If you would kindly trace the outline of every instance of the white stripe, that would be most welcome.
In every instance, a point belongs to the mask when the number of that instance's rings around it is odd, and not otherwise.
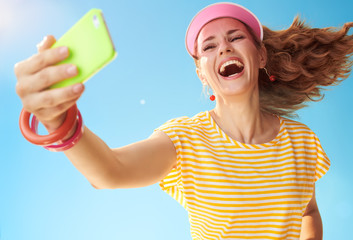
[[[199,140],[195,140],[189,141],[191,140],[181,137],[179,139],[184,141],[183,146],[197,150],[201,152],[206,151],[210,152],[217,156],[218,155],[231,155],[248,154],[250,151],[251,156],[258,157],[266,157],[270,154],[271,155],[286,154],[296,154],[295,144],[294,146],[289,143],[279,149],[275,148],[271,149],[267,147],[265,152],[263,149],[257,149],[253,150],[227,147],[231,144],[226,145],[221,142],[213,142],[207,141],[207,142]],[[315,149],[311,149],[307,144],[306,149],[304,149],[300,146],[301,151],[305,150],[306,154],[312,155],[311,154],[316,156],[317,152]],[[183,149],[190,152],[188,148]],[[219,149],[216,147],[219,146]],[[199,144],[198,146],[195,144]],[[315,146],[310,147],[312,148]],[[303,153],[296,153],[301,154]],[[171,138],[174,139],[176,138]]]
[[[287,207],[288,205],[292,206],[301,207],[301,205],[299,204],[291,203],[293,204],[287,203],[282,203],[285,202],[299,202],[303,200],[310,200],[310,198],[305,199],[305,198],[301,199],[287,198],[273,200],[273,199],[268,200],[254,201],[240,201],[236,203],[232,202],[226,202],[217,200],[213,200],[207,199],[206,203],[201,203],[198,199],[194,200],[192,200],[187,197],[186,196],[188,206],[195,206],[195,204],[197,204],[196,206],[203,206],[212,209],[218,213],[219,212],[215,210],[229,211],[233,211],[237,210],[235,204],[240,205],[240,204],[244,205],[248,205],[253,206],[251,205],[268,204],[266,203],[271,204],[267,206],[278,207]],[[225,206],[217,206],[213,204],[221,204]]]
[[[285,223],[286,219],[281,219],[279,220],[284,220],[284,222],[271,222],[271,221],[265,223],[261,223],[257,222],[247,223],[241,222],[233,224],[227,224],[220,222],[216,222],[200,217],[196,217],[198,218],[193,218],[189,221],[193,223],[198,221],[201,222],[209,224],[212,228],[212,229],[216,229],[216,228],[225,230],[230,227],[231,229],[236,231],[239,230],[245,231],[260,230],[269,230],[278,231],[283,230],[284,226],[284,225],[297,224],[301,225],[301,221],[294,221],[296,220],[286,222]],[[267,227],[263,227],[261,228],[256,226],[261,225],[277,225],[278,227],[279,228]],[[300,230],[301,228],[297,226],[289,226],[288,226],[284,228],[286,229],[289,227],[292,229],[295,229]],[[252,228],[245,228],[244,225],[249,226],[255,226],[257,228],[256,229]],[[226,225],[226,227],[224,226],[218,226],[221,225]]]
[[[217,185],[210,185],[207,187],[197,186],[197,182],[196,184],[185,184],[183,185],[186,192],[188,187],[192,188],[196,185],[198,189],[208,191],[219,191],[224,193],[225,192],[238,192],[249,193],[247,192],[255,193],[261,191],[261,192],[266,191],[286,190],[290,191],[291,190],[309,190],[309,191],[313,189],[313,187],[309,186],[305,187],[297,186],[293,185],[293,186],[273,187],[271,186],[267,188],[266,187],[257,189],[248,189],[236,188],[238,187],[233,185],[231,186],[226,186],[227,188],[221,187],[223,188],[217,188]],[[221,182],[218,186],[224,186]]]
[[[307,170],[297,170],[293,169],[291,170],[284,170],[280,172],[270,173],[261,173],[253,171],[252,173],[239,173],[240,171],[236,173],[233,173],[227,172],[227,175],[225,179],[231,180],[232,179],[239,179],[239,177],[255,177],[257,178],[252,178],[252,182],[254,179],[261,180],[278,179],[280,177],[273,177],[280,174],[282,175],[284,174],[287,176],[291,176],[296,177],[296,174],[301,173],[307,173]],[[202,169],[196,170],[196,169],[192,167],[188,167],[182,166],[183,171],[189,170],[193,170],[193,173],[195,178],[199,178],[200,176],[204,176],[210,173],[219,174],[225,173],[220,169],[218,170]],[[217,179],[221,178],[221,176],[216,176]],[[265,178],[262,176],[266,176]]]
[[[211,208],[216,206],[211,205],[214,204],[221,204],[225,206],[223,207],[229,209],[234,209],[235,205],[241,205],[239,204],[250,205],[267,204],[267,203],[276,205],[276,203],[285,204],[280,202],[289,202],[294,201],[301,202],[303,199],[310,200],[310,197],[305,197],[301,196],[295,197],[284,197],[283,195],[283,198],[275,199],[271,198],[271,196],[267,197],[270,199],[263,200],[259,200],[255,198],[257,197],[250,198],[248,198],[253,200],[242,200],[241,198],[238,200],[227,200],[226,201],[227,197],[217,197],[217,199],[210,199],[205,196],[200,195],[194,196],[195,195],[189,196],[186,193],[185,195],[187,199],[193,197],[200,201],[207,202],[206,205],[210,207]],[[190,200],[190,202],[194,201],[195,200]],[[244,199],[247,197],[243,197]]]
[[[188,204],[188,211],[206,215],[213,218],[217,219],[232,218],[237,219],[234,213],[238,214],[255,215],[268,213],[270,210],[271,214],[274,211],[270,209],[282,207],[277,205],[275,207],[273,206],[257,206],[255,209],[259,211],[254,213],[253,212],[249,212],[241,213],[237,211],[252,210],[254,210],[254,207],[236,207],[232,208],[229,212],[218,211],[210,209],[206,209],[202,206],[198,206],[193,204]],[[302,210],[294,210],[294,208],[297,208],[302,209],[303,207],[298,204],[288,204],[283,207],[289,208],[287,209],[293,208],[290,212],[297,213],[302,213]],[[223,216],[222,218],[215,216],[218,215]],[[188,201],[191,203],[194,201]],[[199,203],[199,205],[204,205],[200,203]],[[277,211],[275,212],[279,211],[281,210],[275,210]]]
[[[233,211],[233,215],[225,213],[217,213],[223,217],[219,217],[215,215],[210,213],[204,212],[202,208],[197,207],[197,209],[195,208],[190,209],[189,211],[193,213],[198,213],[193,215],[193,217],[200,217],[204,215],[211,219],[215,219],[220,221],[224,221],[226,219],[231,219],[236,222],[237,221],[246,221],[250,219],[251,220],[267,220],[265,219],[287,220],[292,218],[295,219],[301,219],[302,217],[302,210],[291,210],[292,214],[291,215],[281,216],[273,216],[273,210],[269,209],[261,209],[257,212],[240,212],[239,208]],[[287,214],[287,210],[276,210],[277,215],[278,214]],[[260,217],[259,215],[269,215],[264,217]],[[296,213],[298,215],[293,215]],[[291,220],[294,221],[298,221],[296,220]]]
[[[308,170],[315,170],[316,166],[314,165],[308,165],[304,162],[299,164],[295,162],[293,162],[293,160],[284,161],[285,164],[281,163],[273,163],[265,164],[258,166],[257,165],[255,169],[252,165],[244,165],[240,168],[239,169],[240,165],[236,164],[229,163],[225,163],[223,164],[228,166],[222,166],[215,164],[211,162],[210,163],[204,162],[204,161],[200,164],[196,162],[188,160],[187,160],[183,162],[183,169],[188,167],[184,167],[186,164],[187,166],[196,169],[200,169],[201,167],[204,169],[208,168],[212,168],[216,171],[226,172],[225,170],[241,172],[249,172],[249,171],[262,173],[263,172],[273,171],[280,172],[286,168],[301,168],[305,167],[307,171]],[[315,160],[311,162],[315,163]],[[283,166],[278,166],[278,165],[282,165]],[[209,171],[209,169],[206,170]],[[300,171],[302,170],[297,170]]]
[[[198,198],[203,199],[208,202],[208,197],[219,198],[220,203],[221,202],[238,201],[243,201],[239,199],[246,198],[251,198],[255,199],[253,200],[254,202],[256,198],[265,198],[278,197],[288,195],[298,195],[298,199],[299,198],[303,195],[310,195],[310,193],[302,192],[301,191],[297,192],[285,192],[277,193],[259,194],[253,195],[241,194],[226,194],[225,195],[223,191],[218,191],[218,193],[206,193],[190,190],[188,190],[184,189],[184,192],[186,195],[193,196],[193,195]],[[238,199],[240,200],[226,200],[229,199],[233,199]]]
[[[263,161],[270,158],[278,158],[286,156],[307,156],[316,157],[317,153],[316,150],[305,149],[305,152],[296,152],[296,150],[291,148],[287,149],[277,150],[275,152],[271,151],[267,152],[263,152],[257,151],[256,153],[252,153],[250,157],[245,155],[249,154],[241,150],[235,151],[231,151],[227,148],[216,151],[208,147],[198,146],[193,145],[188,143],[183,143],[183,151],[186,153],[191,153],[191,155],[206,155],[218,158],[222,158],[224,156],[228,156],[233,158],[236,157],[243,159],[245,157],[247,159],[257,158],[262,157],[266,159],[254,159],[254,161]],[[283,156],[277,156],[279,155],[285,155]],[[324,155],[320,155],[323,157],[324,159]]]

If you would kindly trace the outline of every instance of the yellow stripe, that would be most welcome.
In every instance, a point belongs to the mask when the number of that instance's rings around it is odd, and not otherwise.
[[[232,211],[235,213],[253,213],[265,210],[274,213],[272,212],[279,211],[302,211],[302,208],[300,207],[290,207],[286,208],[280,207],[269,207],[271,208],[259,209],[237,209]],[[206,216],[206,214],[202,213],[200,213],[200,210],[197,210],[194,205],[192,206],[190,206],[189,209],[190,212],[194,212],[202,216]],[[210,213],[208,214],[214,216],[208,218],[215,221],[219,221],[218,219],[214,218],[212,217],[215,217],[219,218],[223,218],[226,216],[213,213]],[[293,215],[291,215],[291,219],[295,219],[301,221],[302,215],[301,213],[297,213],[293,212]],[[236,219],[233,219],[233,221],[227,220],[229,221],[232,222],[237,222],[240,220]],[[297,216],[297,218],[293,218],[293,216]],[[253,216],[255,215],[250,215]],[[278,220],[277,218],[276,221]]]
[[[239,197],[231,197],[213,196],[209,196],[201,195],[196,193],[194,197],[190,197],[189,199],[205,200],[224,201],[224,204],[230,204],[227,202],[234,202],[253,201],[253,202],[269,200],[288,199],[300,199],[304,198],[309,199],[312,197],[312,194],[294,194],[284,195],[274,196],[258,197],[260,196],[254,197],[249,197],[245,198]],[[251,204],[253,203],[244,203],[246,205]],[[216,204],[213,201],[212,204]]]
[[[248,182],[246,180],[242,181],[230,179],[224,180],[225,179],[209,178],[204,178],[196,177],[193,175],[185,175],[187,174],[183,175],[183,178],[193,178],[198,181],[211,182],[222,182],[230,184],[245,184],[243,183],[250,184],[256,184],[267,183],[269,182],[264,180],[260,180]],[[275,182],[292,181],[298,181],[298,179],[293,177],[286,177],[288,178],[279,179],[275,179],[271,180],[271,182]],[[304,181],[310,183],[312,183],[312,177],[308,177],[310,178],[302,178],[299,180]],[[259,188],[262,188],[264,186],[259,186]],[[251,186],[249,186],[249,189],[251,189]]]
[[[186,131],[185,130],[183,134],[177,134],[179,135],[174,134],[174,130],[173,132],[165,131],[171,138],[177,136],[182,139],[184,139],[184,142],[202,141],[202,140],[209,144],[214,143],[225,143],[226,141],[219,139],[219,136],[207,136],[203,136],[193,131]],[[312,143],[314,138],[301,139],[303,138],[301,136],[295,137],[288,137],[288,136],[281,139],[282,141],[280,145],[278,146],[282,146],[287,144],[291,141],[296,140],[302,140],[300,141],[291,142],[294,145],[296,145]],[[233,147],[235,146],[229,145],[225,145],[221,147]],[[215,140],[219,140],[217,141],[211,141],[208,139]],[[217,145],[213,147],[217,148]],[[263,150],[267,150],[265,149],[260,149]]]
[[[226,195],[252,195],[267,194],[282,193],[286,193],[290,190],[286,189],[274,190],[262,191],[244,192],[239,192],[233,191],[231,192],[221,191],[207,190],[197,189],[197,193],[217,194]],[[312,193],[313,191],[313,189],[297,189],[299,190],[294,189],[290,191],[296,192],[295,191],[299,192],[308,193]],[[187,190],[194,190],[193,188],[189,188],[184,186],[185,193],[186,192],[190,193],[192,192]],[[234,189],[237,189],[237,187],[234,187]]]
[[[232,221],[227,221],[227,224],[231,225],[240,223],[244,224],[249,223],[261,223],[274,222],[278,223],[295,222],[301,222],[302,216],[301,214],[295,213],[289,218],[281,219],[273,218],[276,217],[285,217],[289,215],[287,214],[276,214],[272,213],[274,214],[269,214],[249,215],[237,215],[237,219],[236,219]],[[214,218],[212,218],[206,215],[199,212],[193,211],[189,211],[197,214],[194,215],[198,217],[201,216],[205,218],[205,219],[209,219],[215,222],[219,222],[221,220]],[[249,218],[265,218],[263,219],[247,219]],[[237,213],[239,212],[237,211],[233,211]],[[215,223],[211,223],[215,225],[217,224]],[[225,216],[220,216],[223,217]]]

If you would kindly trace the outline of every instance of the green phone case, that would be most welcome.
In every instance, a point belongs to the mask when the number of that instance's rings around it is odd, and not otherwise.
[[[61,81],[51,86],[50,88],[56,88],[68,86],[77,83],[82,83],[86,81],[101,69],[115,58],[117,54],[115,49],[107,27],[100,9],[92,9],[87,13],[73,26],[51,47],[54,48],[61,46],[66,46],[69,48],[70,56],[59,64],[69,63],[77,66],[78,73],[75,77]]]

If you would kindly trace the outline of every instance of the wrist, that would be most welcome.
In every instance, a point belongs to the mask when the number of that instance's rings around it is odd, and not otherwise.
[[[62,143],[66,141],[72,137],[74,136],[72,135],[74,135],[76,131],[78,126],[78,122],[76,120],[72,128],[71,129],[64,138],[56,143],[57,144]]]
[[[66,114],[63,114],[64,121],[62,123],[58,128],[51,124],[46,124],[49,134],[47,135],[38,135],[38,125],[39,123],[36,116],[32,116],[31,122],[30,119],[30,113],[22,110],[20,117],[20,128],[23,135],[28,141],[34,144],[42,146],[51,151],[63,151],[67,150],[72,147],[78,142],[82,135],[84,127],[81,115],[78,110],[76,105],[75,105],[69,109]]]
[[[21,111],[20,118],[20,128],[21,132],[26,139],[30,142],[34,144],[43,146],[55,143],[64,138],[72,128],[77,118],[78,110],[76,104],[67,111],[66,115],[65,120],[59,128],[52,132],[47,135],[38,135],[37,131],[38,123],[35,115],[30,122],[31,113],[24,110]]]
[[[56,152],[63,151],[65,151],[73,147],[81,138],[83,133],[84,127],[82,117],[79,111],[78,111],[77,115],[77,119],[74,125],[65,138],[60,141],[56,142],[56,144],[54,145],[50,145],[44,146],[45,149]]]

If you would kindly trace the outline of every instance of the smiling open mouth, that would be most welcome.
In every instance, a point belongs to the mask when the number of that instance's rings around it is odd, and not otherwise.
[[[244,68],[244,67],[243,63],[238,60],[229,60],[222,64],[219,70],[219,74],[224,77],[232,77],[242,72]]]

